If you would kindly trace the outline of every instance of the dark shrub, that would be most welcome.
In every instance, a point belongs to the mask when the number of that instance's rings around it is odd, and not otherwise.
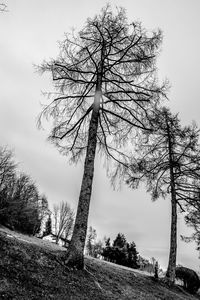
[[[176,278],[182,280],[184,284],[184,288],[189,292],[193,294],[196,293],[200,286],[200,280],[196,272],[191,269],[184,267],[181,266],[176,268]]]

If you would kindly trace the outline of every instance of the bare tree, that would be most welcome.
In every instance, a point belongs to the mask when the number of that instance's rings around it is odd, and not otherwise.
[[[53,216],[53,222],[54,230],[53,230],[56,236],[59,230],[59,205],[54,205],[53,208],[53,213],[52,218]]]
[[[16,167],[16,163],[14,161],[14,156],[13,152],[6,147],[0,147],[0,189],[1,191],[4,187],[13,176],[13,175],[15,172]]]
[[[14,157],[13,152],[6,147],[0,147],[0,211],[1,219],[3,219],[5,210],[6,210],[7,204],[9,198],[12,197],[13,191],[13,181],[15,180],[15,176],[16,164],[14,161]]]
[[[97,236],[96,230],[91,226],[89,226],[87,235],[86,246],[87,255],[92,256],[94,256],[94,246]]]
[[[29,176],[23,173],[16,177],[14,184],[13,182],[14,188],[12,197],[9,201],[9,212],[8,210],[9,220],[10,224],[15,228],[21,231],[29,233],[34,235],[34,234],[38,233],[40,229],[41,221],[39,216],[38,203],[40,196],[37,188],[35,184]]]
[[[40,229],[42,221],[47,213],[49,212],[48,207],[48,202],[45,196],[40,196],[37,188],[35,184],[29,176],[25,174],[18,174],[17,169],[17,165],[14,160],[14,156],[13,152],[6,147],[0,147],[0,220],[1,224],[29,233],[33,234],[37,233]]]
[[[51,219],[51,214],[48,203],[47,197],[43,194],[44,195],[38,195],[37,205],[37,209],[40,222],[40,233],[41,235],[49,233],[49,228],[47,231],[46,225],[51,226],[50,221],[47,221]],[[37,232],[37,227],[36,230]]]
[[[159,86],[157,82],[155,63],[162,37],[160,30],[149,35],[139,22],[129,24],[126,17],[125,11],[122,7],[114,14],[109,5],[102,9],[101,14],[96,16],[92,19],[88,19],[83,29],[77,33],[67,34],[64,42],[60,44],[60,54],[58,58],[49,62],[44,62],[38,69],[42,72],[51,72],[56,90],[55,94],[49,94],[53,99],[43,110],[39,119],[39,123],[44,115],[47,119],[51,116],[55,122],[49,139],[65,154],[71,154],[72,161],[78,161],[81,155],[85,153],[85,159],[84,170],[74,230],[66,260],[67,264],[81,269],[84,265],[83,254],[85,243],[94,169],[94,163],[96,148],[107,158],[112,158],[114,162],[124,164],[128,157],[125,147],[134,137],[135,129],[146,129],[150,127],[148,115],[154,105],[158,104],[165,91],[165,85]]]
[[[168,267],[166,277],[173,283],[175,279],[176,256],[177,250],[177,205],[179,205],[181,211],[184,211],[184,205],[188,204],[195,203],[197,194],[199,193],[198,182],[200,178],[199,174],[200,168],[200,154],[198,142],[199,132],[195,124],[182,128],[179,119],[177,115],[172,115],[169,109],[164,108],[155,113],[155,118],[153,122],[155,125],[155,131],[152,133],[144,133],[141,137],[138,143],[138,162],[133,164],[133,172],[129,176],[127,183],[133,187],[137,187],[140,181],[146,180],[147,186],[147,190],[151,193],[153,201],[161,196],[166,198],[170,193],[171,199],[171,226],[170,249]]]
[[[63,237],[65,240],[66,241],[69,237],[72,232],[74,220],[74,213],[73,211],[67,202],[62,201],[62,202],[53,206],[53,217],[54,229],[54,233],[56,237],[56,243],[58,243],[60,237]]]
[[[74,216],[75,218],[74,212],[72,209],[68,216],[68,219],[67,219],[63,234],[64,241],[65,239],[64,246],[66,247],[70,237],[71,237],[73,231],[74,223]]]

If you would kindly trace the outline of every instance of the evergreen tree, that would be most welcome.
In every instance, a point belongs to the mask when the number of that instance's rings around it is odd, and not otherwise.
[[[105,260],[110,261],[112,261],[111,248],[110,238],[106,238],[108,239],[105,239],[105,247],[103,247],[102,252],[102,256],[103,256]]]
[[[105,245],[102,252],[102,256],[107,260],[113,262],[117,264],[126,266],[132,268],[138,268],[138,252],[137,252],[135,243],[133,242],[129,244],[126,240],[124,234],[119,233],[113,242],[112,247],[110,244],[110,238],[106,240]]]
[[[138,262],[138,253],[136,249],[136,246],[134,242],[129,243],[131,244],[127,243],[127,255],[128,253],[127,262],[127,266],[132,268],[136,268],[135,269],[139,267]]]
[[[113,242],[113,247],[115,247],[122,248],[126,246],[126,239],[124,235],[125,234],[118,233],[118,234],[117,236]]]

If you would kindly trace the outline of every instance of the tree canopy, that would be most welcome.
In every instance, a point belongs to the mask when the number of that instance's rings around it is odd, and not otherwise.
[[[153,121],[154,125],[154,130],[151,132],[143,132],[138,140],[138,143],[136,151],[138,155],[136,161],[134,155],[134,161],[132,167],[132,173],[129,177],[127,182],[133,187],[137,187],[138,184],[144,180],[147,186],[147,191],[151,193],[152,200],[155,200],[160,197],[164,197],[168,196],[171,190],[171,183],[172,179],[170,175],[170,170],[173,169],[173,175],[175,183],[175,190],[177,203],[180,205],[181,210],[185,210],[182,204],[191,204],[195,205],[199,191],[200,154],[199,141],[199,130],[195,123],[189,126],[182,126],[179,118],[177,114],[173,115],[170,110],[164,107],[156,113]]]
[[[41,72],[49,71],[52,75],[56,93],[48,95],[54,99],[43,110],[40,117],[53,117],[54,123],[50,138],[58,146],[61,151],[67,154],[71,153],[73,159],[77,160],[86,149],[89,124],[92,109],[95,104],[95,88],[100,84],[99,94],[101,94],[99,106],[99,124],[97,134],[97,144],[107,156],[116,159],[125,159],[124,154],[117,149],[128,141],[135,128],[148,129],[150,125],[148,119],[148,112],[153,106],[158,103],[164,95],[166,84],[158,85],[155,62],[157,57],[162,39],[162,34],[160,30],[149,35],[139,22],[128,23],[124,9],[119,9],[115,15],[108,6],[102,9],[101,15],[97,15],[92,19],[88,19],[82,31],[67,34],[64,41],[60,43],[60,53],[57,59],[45,62],[39,68]]]

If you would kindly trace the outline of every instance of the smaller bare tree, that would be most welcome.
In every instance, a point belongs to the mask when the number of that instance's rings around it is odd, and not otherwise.
[[[72,232],[74,221],[74,212],[71,208],[69,204],[66,202],[63,201],[58,204],[55,204],[53,208],[53,215],[52,213],[53,219],[53,223],[54,227],[53,231],[56,237],[56,241],[57,245],[60,238],[61,237],[65,239],[65,246],[67,240],[71,234]]]
[[[161,197],[165,198],[169,196],[171,203],[171,222],[170,249],[168,266],[166,274],[166,278],[173,284],[175,280],[175,274],[177,250],[177,215],[178,213],[177,206],[179,206],[181,212],[184,212],[188,205],[197,206],[199,192],[200,166],[199,130],[194,122],[191,126],[182,127],[178,115],[173,115],[168,108],[164,107],[155,112],[154,119],[152,117],[152,123],[154,126],[154,131],[150,132],[143,132],[138,139],[138,143],[136,151],[137,155],[137,161],[134,154],[133,172],[128,178],[127,183],[134,188],[138,187],[139,183],[142,181],[146,182],[147,191],[151,193],[152,201]]]
[[[87,236],[86,247],[86,251],[87,255],[92,256],[94,256],[94,246],[97,236],[96,230],[91,226],[90,226],[88,230]]]

